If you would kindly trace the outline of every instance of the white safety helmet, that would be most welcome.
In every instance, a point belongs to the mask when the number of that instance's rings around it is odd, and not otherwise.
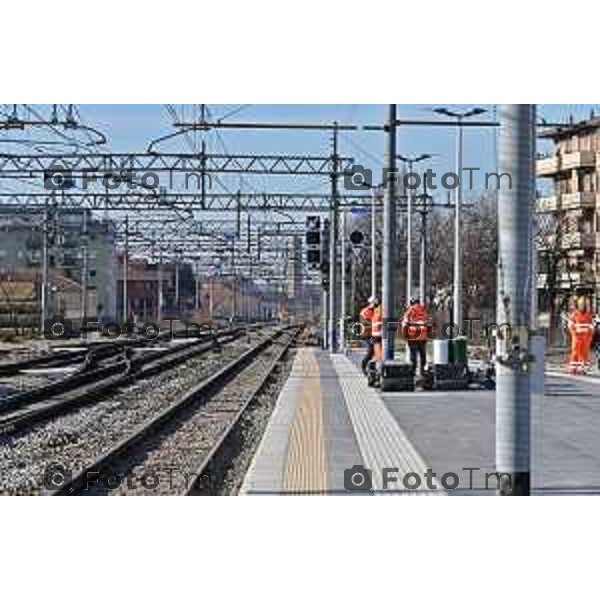
[[[373,295],[371,295],[368,299],[369,304],[379,304],[379,300],[377,296]]]

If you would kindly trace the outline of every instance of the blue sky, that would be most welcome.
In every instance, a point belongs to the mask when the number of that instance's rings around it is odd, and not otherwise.
[[[79,105],[80,112],[85,121],[102,130],[110,140],[110,148],[115,151],[143,151],[151,139],[173,132],[172,118],[164,105]],[[207,105],[211,116],[216,119],[240,108],[229,120],[252,121],[349,122],[359,124],[380,124],[385,120],[386,105],[291,105]],[[325,155],[330,154],[330,136],[324,132],[254,131],[239,131],[221,130],[219,136],[213,132],[206,133],[205,138],[209,151],[243,153],[283,153]],[[427,164],[437,172],[442,173],[453,169],[455,138],[455,129],[443,128],[403,127],[398,131],[398,152],[406,154],[428,153],[437,155]],[[383,165],[384,137],[381,133],[364,132],[346,133],[340,135],[340,154],[353,156],[366,166],[379,171]],[[229,187],[263,191],[287,189],[291,191],[306,190],[327,190],[327,180],[270,178],[255,176],[238,177],[230,176],[221,179]],[[494,170],[495,143],[493,130],[470,130],[465,131],[465,166]],[[599,114],[598,105],[548,105],[540,104],[537,113],[549,121],[563,121],[571,115],[577,120],[588,117],[592,108]],[[398,105],[398,118],[417,119],[437,118],[431,110],[437,105]],[[172,105],[179,116],[190,120],[199,105]],[[164,150],[190,150],[184,142],[178,140],[161,145]],[[481,118],[492,117],[495,109],[492,105],[483,105],[490,113]],[[474,105],[446,105],[456,109],[466,109]]]
[[[173,117],[165,105],[77,105],[82,121],[101,130],[109,140],[108,151],[145,151],[150,141],[175,131],[172,125]],[[242,121],[344,122],[362,125],[384,123],[388,105],[229,105],[208,105],[209,117],[217,119],[235,111],[229,120]],[[331,135],[325,132],[221,130],[204,133],[209,152],[292,154],[329,155],[331,151]],[[398,152],[405,154],[429,153],[437,155],[425,164],[440,175],[454,168],[455,128],[401,127],[398,132]],[[213,181],[213,191],[302,191],[329,192],[328,178],[221,175]],[[374,170],[376,182],[383,164],[385,137],[382,132],[340,132],[340,154],[353,157],[364,166]],[[490,129],[466,129],[464,143],[464,167],[481,168],[483,172],[495,170],[495,132]],[[599,114],[598,105],[548,105],[540,104],[537,113],[548,121],[565,121],[571,114],[577,120],[588,117],[593,107]],[[399,119],[437,119],[431,109],[438,105],[400,105],[397,109]],[[189,120],[197,114],[199,105],[170,105],[180,119]],[[190,151],[190,145],[181,137],[158,146],[165,151]],[[31,105],[40,114],[49,115],[52,105]],[[2,151],[24,150],[22,146],[7,143],[1,145]],[[481,118],[493,118],[494,105],[483,105],[489,113]],[[17,133],[10,131],[0,132],[0,142]],[[447,105],[451,108],[463,110],[474,105]],[[475,180],[476,185],[483,185],[483,176]],[[193,142],[199,143],[201,134],[197,133]],[[12,105],[4,105],[4,112],[10,111]],[[27,110],[21,105],[20,111],[27,117]]]
[[[144,152],[151,141],[174,132],[172,109],[179,119],[191,120],[200,105],[172,105],[171,113],[165,105],[78,105],[78,115],[83,123],[101,130],[110,142],[96,150],[120,152]],[[220,130],[195,134],[188,144],[182,136],[156,148],[166,152],[175,151],[190,152],[190,145],[198,144],[203,134],[209,152],[220,153],[284,154],[329,156],[331,151],[331,132],[315,132],[248,130]],[[235,121],[278,121],[330,123],[334,121],[364,125],[382,125],[386,119],[387,105],[314,105],[209,105],[210,118],[216,119],[240,109],[231,119]],[[413,127],[405,126],[398,130],[398,152],[404,154],[436,154],[433,159],[424,164],[434,170],[440,179],[443,173],[454,170],[456,130],[452,128]],[[212,178],[214,192],[313,192],[327,195],[330,190],[329,177],[307,177],[243,175],[219,175]],[[340,132],[340,154],[353,157],[357,162],[373,170],[375,183],[379,181],[384,156],[385,136],[382,132]],[[467,129],[464,138],[464,167],[480,168],[483,172],[496,170],[495,131],[491,129]],[[566,121],[571,114],[575,120],[587,118],[593,108],[600,114],[598,105],[538,105],[538,114],[548,121]],[[0,131],[0,152],[35,152],[37,148],[8,141],[22,135],[31,137],[31,131]],[[398,119],[437,119],[432,109],[437,105],[397,105]],[[42,178],[24,181],[0,180],[0,191],[43,191]],[[38,114],[48,118],[52,105],[19,105],[20,118]],[[473,192],[463,189],[464,200],[476,200],[482,192],[484,179],[481,175]],[[268,215],[261,213],[260,219],[286,220],[290,212],[270,211]],[[195,219],[223,218],[222,212],[196,212]],[[437,200],[444,201],[449,193],[440,186],[438,191],[433,193]],[[37,134],[44,140],[52,139],[54,134],[45,127]],[[480,118],[494,118],[494,105],[486,105],[488,114]],[[0,108],[5,117],[11,113],[13,105],[5,105]],[[474,105],[449,105],[450,109],[465,110]],[[47,146],[49,152],[57,146]],[[232,217],[232,232],[236,226]],[[304,220],[302,214],[295,217]],[[45,151],[43,146],[36,151]]]

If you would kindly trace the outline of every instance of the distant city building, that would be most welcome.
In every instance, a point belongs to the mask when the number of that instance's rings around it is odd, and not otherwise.
[[[50,209],[46,213],[44,208],[0,207],[0,284],[3,291],[0,302],[10,306],[11,317],[24,327],[40,324],[44,237],[46,229],[48,252],[48,315],[59,314],[71,319],[80,319],[83,300],[84,265],[87,261],[87,316],[107,322],[116,317],[116,293],[115,282],[116,256],[113,224],[109,221],[99,221],[92,219],[90,211],[85,209]],[[22,311],[14,309],[15,300],[17,305],[22,304]],[[17,319],[17,312],[28,316]],[[6,313],[0,306],[0,313]],[[21,282],[17,287],[13,282]]]

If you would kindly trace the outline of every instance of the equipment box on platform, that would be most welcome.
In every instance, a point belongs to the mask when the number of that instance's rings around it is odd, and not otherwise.
[[[381,375],[381,391],[414,391],[415,387],[414,369],[411,364],[400,361],[383,361]]]

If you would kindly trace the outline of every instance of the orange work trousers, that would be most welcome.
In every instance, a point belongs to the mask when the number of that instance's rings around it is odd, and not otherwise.
[[[574,332],[571,337],[571,351],[569,369],[574,372],[583,372],[587,369],[590,359],[591,344],[593,337],[593,332],[582,331],[580,332]]]

